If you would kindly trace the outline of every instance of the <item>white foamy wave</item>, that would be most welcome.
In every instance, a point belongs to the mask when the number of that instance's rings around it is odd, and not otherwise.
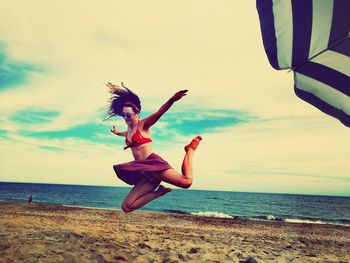
[[[189,213],[192,215],[208,217],[225,218],[230,218],[232,219],[233,217],[229,215],[219,212],[213,212],[207,211],[209,212],[195,212]]]
[[[315,224],[319,224],[330,225],[334,225],[350,227],[350,225],[349,224],[335,223],[324,222],[319,220],[311,221],[313,220],[309,220],[293,219],[286,219],[283,221],[293,223],[298,223]]]
[[[323,222],[319,220],[312,221],[312,220],[295,219],[294,219],[286,219],[283,221],[293,223],[301,223],[316,224],[328,224],[325,222]]]
[[[267,218],[267,220],[276,220],[275,216],[271,215],[269,215],[265,218]]]

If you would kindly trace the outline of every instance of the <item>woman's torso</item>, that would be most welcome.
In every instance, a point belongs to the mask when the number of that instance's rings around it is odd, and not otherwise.
[[[143,160],[147,158],[152,152],[153,154],[152,144],[151,140],[149,140],[151,137],[150,129],[144,130],[143,125],[143,121],[140,121],[136,127],[136,128],[132,129],[128,129],[126,136],[126,143],[127,141],[130,143],[133,156],[135,160]],[[137,137],[137,139],[142,141],[140,145],[137,144],[134,146],[131,145],[136,142],[132,141]]]

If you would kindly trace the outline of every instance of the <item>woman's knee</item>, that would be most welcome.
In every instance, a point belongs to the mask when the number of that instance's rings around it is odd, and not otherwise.
[[[184,188],[190,188],[192,184],[192,178],[190,178],[184,177],[182,180],[181,185],[182,183],[181,187]]]
[[[130,206],[124,203],[123,203],[121,207],[123,211],[123,212],[128,213],[134,211]]]
[[[126,200],[125,199],[121,206],[121,207],[123,211],[123,212],[127,213],[131,212],[135,210],[132,206],[131,203]]]

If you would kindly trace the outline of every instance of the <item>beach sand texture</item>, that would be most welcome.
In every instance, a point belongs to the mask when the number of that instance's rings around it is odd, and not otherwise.
[[[135,212],[127,214],[120,211],[75,208],[52,205],[17,203],[0,203],[0,262],[183,262],[317,262],[350,262],[350,227],[329,225],[300,224],[266,221],[256,221],[210,218],[171,213],[145,212]]]

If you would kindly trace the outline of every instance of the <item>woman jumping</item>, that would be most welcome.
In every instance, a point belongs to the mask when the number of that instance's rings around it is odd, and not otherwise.
[[[202,139],[200,136],[195,137],[189,144],[184,147],[186,153],[185,154],[182,165],[182,174],[173,169],[170,165],[152,150],[152,140],[150,137],[150,129],[172,105],[186,95],[188,90],[182,90],[176,93],[156,112],[144,119],[140,120],[141,103],[139,97],[133,92],[122,84],[122,88],[109,82],[107,85],[110,89],[112,95],[108,112],[109,114],[108,118],[115,116],[119,116],[123,117],[127,126],[127,130],[123,132],[118,132],[114,125],[111,132],[117,135],[125,137],[126,146],[124,149],[130,148],[134,157],[135,161],[119,164],[113,166],[115,172],[120,179],[126,183],[134,186],[125,199],[121,207],[124,212],[131,212],[142,207],[151,201],[170,192],[172,190],[161,185],[161,181],[183,188],[189,188],[192,184],[193,177],[192,170],[192,161],[194,152]]]

